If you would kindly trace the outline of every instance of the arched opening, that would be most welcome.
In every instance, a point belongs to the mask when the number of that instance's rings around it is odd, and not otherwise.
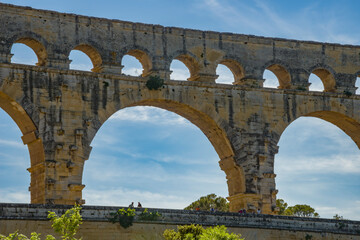
[[[342,216],[346,219],[356,220],[360,220],[360,210],[358,203],[360,196],[360,162],[358,161],[360,154],[358,146],[360,144],[356,138],[357,133],[360,129],[360,124],[338,113],[330,112],[316,112],[308,115],[311,117],[300,117],[288,126],[282,134],[279,143],[279,152],[275,157],[275,172],[277,175],[276,181],[279,192],[277,197],[285,200],[289,205],[302,204],[306,204],[312,206],[319,213],[322,218],[332,218],[337,214]]]
[[[357,89],[356,90],[356,94],[360,94],[360,75],[358,75],[356,79],[355,86]]]
[[[77,46],[70,52],[69,57],[71,61],[70,65],[70,69],[77,70],[88,71],[97,72],[101,72],[102,60],[101,56],[100,55],[96,49],[86,44],[82,44]]]
[[[204,135],[196,126],[184,118],[174,113],[160,108],[144,106],[138,106],[123,109],[115,113],[100,129],[92,143],[93,148],[90,158],[85,164],[84,181],[87,187],[83,191],[87,204],[120,205],[126,206],[130,203],[140,201],[143,207],[174,208],[182,209],[201,196],[213,193],[224,197],[228,196],[225,174],[220,171],[218,163],[219,157],[212,146]],[[164,107],[166,103],[154,102],[146,102],[138,105],[155,105]],[[216,149],[223,155],[229,154],[224,149],[228,147],[222,146],[222,150]],[[181,111],[181,107],[173,105],[174,112]]]
[[[131,50],[127,52],[128,53],[124,55],[122,59],[122,63],[123,67],[122,72],[127,75],[136,76],[140,76],[145,77],[151,74],[152,64],[150,57],[143,51],[135,49],[136,50]]]
[[[269,70],[266,69],[264,72],[263,77],[264,80],[263,87],[268,88],[277,88],[279,85],[279,81],[275,74]]]
[[[233,60],[229,59],[226,59],[221,61],[218,65],[216,70],[216,74],[219,76],[216,81],[216,83],[220,83],[231,84],[238,82],[245,76],[244,71],[241,65],[237,62]]]
[[[190,78],[190,72],[189,70],[184,63],[178,60],[174,59],[171,63],[170,68],[171,73],[170,75],[170,79],[175,80],[182,80],[184,81]]]
[[[275,88],[284,89],[290,89],[291,87],[291,77],[288,71],[282,66],[278,64],[273,64],[266,68],[264,72],[263,77],[265,79],[263,87]]]
[[[29,47],[24,44],[20,43],[14,43],[11,49],[11,54],[13,54],[13,56],[11,58],[11,63],[21,64],[32,65],[36,65],[38,61],[37,57],[34,51]]]
[[[28,152],[26,147],[21,140],[21,132],[9,115],[0,108],[0,197],[0,202],[13,203],[30,203],[30,195],[28,191],[28,187],[30,184],[30,179],[29,174],[26,170],[30,164]]]
[[[190,74],[190,77],[186,80],[193,81],[197,80],[200,76],[198,75],[199,71],[200,68],[198,62],[195,60],[196,59],[188,54],[182,54],[178,56],[174,58],[174,59],[179,61],[183,63],[187,68]]]
[[[309,90],[312,91],[320,91],[320,92],[324,91],[324,87],[323,83],[320,78],[316,75],[314,74],[310,74],[309,79],[310,87],[309,85]]]
[[[11,51],[12,54],[14,54],[11,60],[12,63],[15,63],[31,65],[43,66],[46,64],[47,58],[47,53],[45,47],[38,41],[31,38],[19,38],[13,45]]]
[[[45,203],[44,168],[39,168],[35,167],[38,166],[45,162],[45,155],[42,142],[36,135],[37,129],[35,125],[31,119],[20,105],[3,92],[0,92],[0,108],[4,110],[12,119],[16,124],[20,130],[22,134],[22,139],[23,143],[27,145],[30,157],[30,165],[31,167],[27,169],[31,174],[31,181],[30,185],[31,197],[31,203]],[[30,166],[29,164],[22,167]]]
[[[321,68],[318,69],[315,69],[312,73],[309,78],[309,82],[312,83],[311,86],[310,84],[309,90],[314,91],[322,91],[317,89],[323,89],[324,92],[334,92],[336,89],[336,84],[334,76],[328,70]],[[321,81],[324,87],[320,88],[321,85],[318,83],[318,79],[314,76],[312,75],[316,75]],[[312,81],[316,82],[314,83],[316,84],[313,83]],[[313,84],[314,84],[314,86],[312,86]]]

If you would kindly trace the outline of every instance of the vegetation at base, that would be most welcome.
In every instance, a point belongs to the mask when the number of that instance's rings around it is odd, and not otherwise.
[[[337,214],[336,213],[333,217],[333,219],[338,220],[346,220],[343,218],[344,217]]]
[[[196,225],[190,224],[192,225],[187,225],[179,226],[177,231],[170,229],[165,230],[163,234],[165,240],[245,240],[239,235],[232,233],[228,233],[226,226],[220,226],[210,227],[205,229],[200,225]]]
[[[212,207],[216,211],[228,212],[229,210],[229,203],[226,199],[213,193],[206,196],[201,197],[196,201],[192,203],[184,209],[187,210],[196,210],[197,208],[202,211],[210,211]]]
[[[304,204],[298,204],[293,206],[289,206],[288,208],[288,204],[282,199],[277,199],[276,202],[276,204],[279,209],[279,210],[278,214],[281,215],[291,216],[306,217],[313,217],[317,218],[321,216],[315,211],[315,209],[308,205]]]
[[[164,80],[162,79],[158,76],[150,76],[146,83],[146,87],[150,90],[157,90],[161,88],[164,84]]]
[[[138,215],[138,219],[140,220],[149,221],[153,221],[158,220],[159,217],[161,217],[161,214],[156,211],[157,212],[154,212],[148,211],[147,207],[142,213]]]
[[[82,218],[80,214],[81,207],[75,205],[74,207],[66,211],[63,215],[59,217],[53,212],[49,212],[48,217],[52,223],[52,227],[57,234],[61,235],[61,240],[78,240],[74,237],[79,227],[82,222]],[[31,237],[29,238],[23,234],[19,234],[17,230],[16,232],[11,234],[7,237],[0,234],[0,240],[41,240],[40,235],[42,235],[35,232],[31,233]],[[54,236],[48,234],[44,240],[57,240]]]
[[[112,217],[108,219],[113,223],[119,222],[120,224],[123,228],[127,228],[133,225],[134,218],[135,216],[135,209],[127,208],[126,211],[123,207],[122,209],[118,209],[118,211],[114,213],[110,213],[110,214]]]

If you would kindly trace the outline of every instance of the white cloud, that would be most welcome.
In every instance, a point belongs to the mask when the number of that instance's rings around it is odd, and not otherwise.
[[[13,190],[15,189],[2,188],[4,189],[0,189],[0,202],[7,203],[30,203],[30,193],[27,191],[19,189]]]
[[[109,189],[105,190],[97,189],[93,189],[85,191],[83,195],[87,205],[94,205],[117,206],[128,206],[132,202],[134,202],[136,207],[138,201],[141,202],[143,207],[150,208],[163,208],[182,209],[195,199],[186,199],[185,197],[166,194],[162,194],[151,191],[130,190],[125,188],[121,188]]]
[[[0,144],[3,145],[14,148],[22,149],[26,149],[27,147],[22,143],[18,141],[9,140],[1,139],[0,140]]]
[[[110,117],[109,121],[128,121],[147,122],[152,124],[171,125],[193,125],[189,121],[182,117],[169,111],[158,108],[153,107],[141,106],[135,107],[127,108],[117,112]]]

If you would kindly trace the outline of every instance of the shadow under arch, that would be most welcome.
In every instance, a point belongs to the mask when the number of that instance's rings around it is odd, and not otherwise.
[[[98,127],[93,133],[89,138],[91,143],[94,138],[96,133],[104,122],[109,119],[111,115],[120,110],[128,107],[143,106],[148,106],[157,107],[177,114],[185,118],[196,126],[205,134],[217,153],[220,159],[219,164],[222,170],[225,172],[227,180],[229,196],[231,196],[245,192],[245,176],[242,168],[234,162],[234,152],[225,130],[216,122],[206,114],[199,111],[185,104],[173,101],[154,99],[146,100],[133,103],[120,108],[111,113],[103,114],[104,118],[100,119],[101,124]],[[221,120],[217,121],[221,123]]]
[[[98,51],[92,46],[88,44],[80,44],[73,48],[73,50],[77,50],[82,52],[86,54],[90,59],[93,65],[93,68],[90,70],[93,72],[101,72],[102,68],[102,58]]]
[[[22,138],[23,143],[27,145],[28,147],[30,157],[30,161],[31,167],[27,170],[30,172],[31,176],[30,190],[31,194],[31,203],[45,203],[45,165],[44,167],[45,159],[45,153],[42,141],[41,139],[37,137],[37,127],[21,105],[4,93],[0,91],[0,107],[12,118],[19,128],[23,135]]]
[[[31,37],[20,37],[13,42],[16,43],[21,43],[29,47],[33,50],[36,55],[38,59],[38,63],[35,64],[38,66],[45,66],[47,62],[48,55],[46,50],[43,44],[39,41]]]

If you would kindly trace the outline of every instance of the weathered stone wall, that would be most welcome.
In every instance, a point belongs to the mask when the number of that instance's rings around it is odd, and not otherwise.
[[[360,146],[360,97],[355,94],[355,81],[360,69],[360,46],[354,46],[269,38],[225,33],[207,32],[88,17],[0,4],[0,105],[16,122],[23,134],[23,142],[28,145],[31,161],[31,186],[31,203],[44,203],[65,204],[84,203],[81,191],[85,187],[82,183],[83,167],[91,152],[91,142],[104,122],[118,110],[133,106],[155,106],[177,113],[190,121],[202,130],[214,147],[219,156],[221,169],[226,173],[231,212],[242,208],[252,211],[261,208],[264,213],[274,213],[277,192],[275,184],[274,157],[278,150],[277,144],[284,129],[293,121],[302,116],[318,117],[336,125],[352,138],[356,144]],[[32,48],[37,55],[39,61],[36,67],[11,63],[11,48],[14,43],[23,43]],[[94,66],[91,72],[69,70],[69,54],[72,49],[83,51],[90,57]],[[121,59],[126,54],[134,56],[142,63],[143,71],[142,77],[132,77],[121,74]],[[191,74],[190,81],[172,81],[169,77],[170,71],[169,67],[173,58],[182,61],[189,69]],[[234,74],[234,85],[215,84],[217,64],[225,64]],[[275,73],[279,80],[279,89],[262,88],[262,74],[266,68]],[[318,75],[324,83],[325,92],[308,92],[308,78],[311,73]],[[159,90],[147,90],[145,83],[148,75],[158,75],[165,79],[165,85]]]
[[[133,226],[126,229],[122,228],[119,223],[113,224],[106,219],[119,208],[114,207],[84,206],[81,213],[85,221],[80,227],[79,234],[85,240],[106,239],[139,240],[162,239],[162,234],[165,229],[176,229],[176,225],[191,224],[189,223],[200,224],[204,226],[223,225],[227,226],[230,232],[239,233],[247,240],[253,240],[257,239],[266,240],[273,240],[306,239],[306,236],[312,236],[311,240],[331,240],[336,239],[341,240],[360,239],[360,222],[355,221],[306,218],[251,214],[246,216],[233,213],[220,213],[198,212],[179,210],[155,209],[150,209],[150,211],[158,211],[162,216],[156,221],[142,221],[136,220]],[[18,230],[23,233],[29,235],[33,231],[39,232],[43,235],[48,234],[54,234],[51,228],[51,223],[46,218],[48,211],[54,211],[59,215],[63,214],[67,207],[63,206],[15,204],[0,204],[0,234],[8,234]],[[141,213],[143,209],[137,209],[136,214]]]

